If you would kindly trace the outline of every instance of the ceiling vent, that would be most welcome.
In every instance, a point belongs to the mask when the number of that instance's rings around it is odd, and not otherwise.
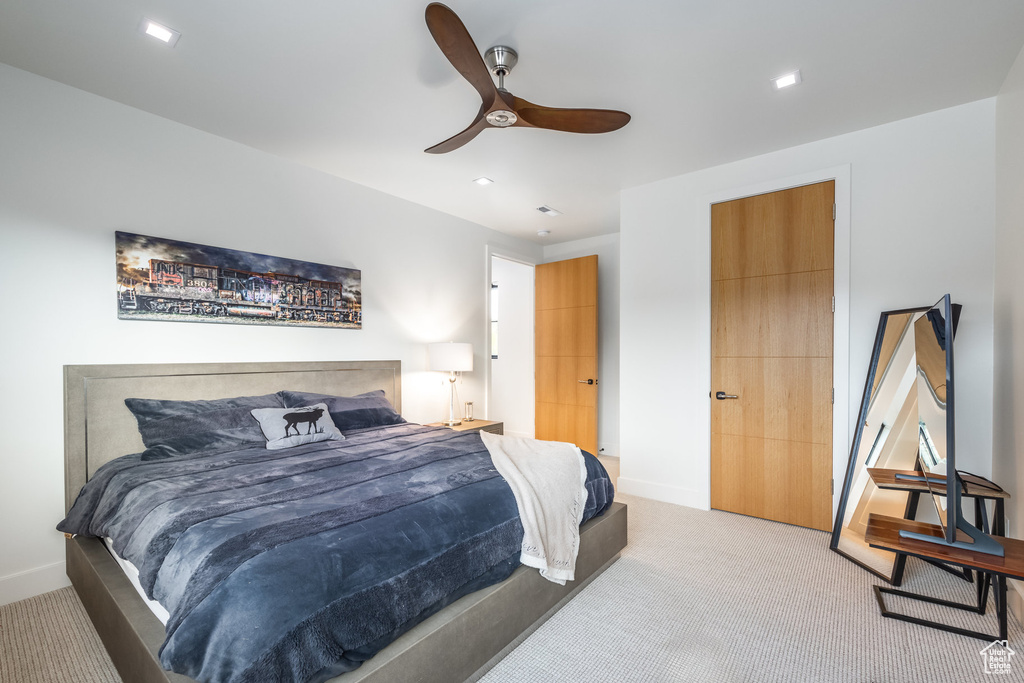
[[[551,216],[558,216],[562,213],[546,205],[543,206],[537,207],[537,210],[546,215]]]

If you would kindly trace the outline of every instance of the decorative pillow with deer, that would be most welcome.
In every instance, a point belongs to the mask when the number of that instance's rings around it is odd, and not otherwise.
[[[339,441],[345,438],[332,421],[326,404],[318,403],[313,405],[291,408],[258,408],[251,411],[252,416],[257,420],[267,441],[266,448],[271,450],[287,448],[309,443],[332,440]]]

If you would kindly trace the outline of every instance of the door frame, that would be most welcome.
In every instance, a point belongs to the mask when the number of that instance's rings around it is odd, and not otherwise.
[[[722,190],[706,195],[701,202],[708,237],[707,248],[707,262],[711,264],[711,208],[713,204],[834,180],[836,212],[834,228],[834,278],[833,289],[836,302],[833,323],[833,387],[835,392],[832,419],[832,479],[832,517],[834,521],[838,504],[835,482],[842,486],[849,458],[850,410],[850,346],[851,188],[851,164],[846,164],[800,174]],[[705,499],[710,510],[711,472],[711,411],[708,409]],[[711,370],[711,314],[709,297],[707,373],[709,380],[709,393],[715,390],[710,386]]]
[[[542,257],[534,257],[508,249],[502,246],[487,244],[485,248],[485,281],[483,290],[485,315],[484,326],[484,333],[485,345],[483,350],[484,364],[484,414],[476,416],[485,419],[490,419],[491,387],[492,373],[491,360],[491,296],[490,292],[493,279],[492,270],[492,258],[496,257],[525,265],[534,268],[543,261]],[[532,306],[535,310],[535,301]]]

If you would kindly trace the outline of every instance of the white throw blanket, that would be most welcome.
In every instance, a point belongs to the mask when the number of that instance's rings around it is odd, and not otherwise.
[[[513,490],[524,529],[521,557],[522,564],[539,569],[542,577],[561,585],[574,578],[575,564],[579,548],[579,528],[587,498],[585,461],[578,447],[572,444],[498,435],[480,432],[496,468]]]

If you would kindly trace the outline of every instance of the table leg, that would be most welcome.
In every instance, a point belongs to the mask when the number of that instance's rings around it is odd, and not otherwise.
[[[979,595],[979,607],[983,613],[987,606],[989,586],[993,580],[997,581],[995,600],[1000,622],[1000,638],[1006,640],[1006,578],[986,575],[984,580],[979,582],[979,588],[984,588]],[[1005,499],[996,498],[994,502],[994,519],[991,524],[992,534],[1000,537],[1005,536]]]
[[[995,515],[996,519],[993,522],[993,534],[997,536],[1005,537],[1006,533],[1005,524],[1005,499],[1001,498],[997,498],[995,501]]]
[[[997,604],[999,623],[999,639],[1006,641],[1008,636],[1007,621],[1007,599],[1006,595],[1007,585],[1007,580],[1005,576],[999,575],[997,578]]]
[[[986,611],[990,585],[993,579],[992,574],[986,574],[981,572],[977,572],[978,578],[978,583],[977,587],[978,595],[978,612],[984,615]]]

